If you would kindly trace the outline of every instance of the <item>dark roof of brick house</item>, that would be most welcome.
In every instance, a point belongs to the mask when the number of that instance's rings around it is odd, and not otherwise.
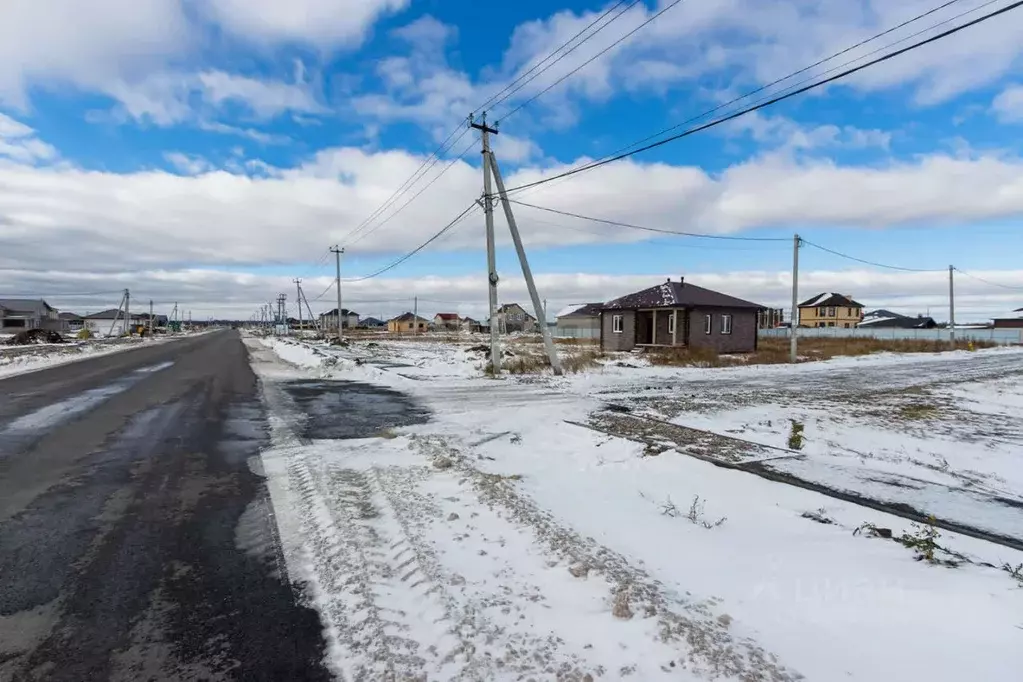
[[[328,311],[320,314],[320,317],[337,317],[337,307]],[[359,315],[355,311],[343,308],[341,309],[343,315],[348,316],[355,315]]]
[[[929,329],[935,327],[936,323],[931,317],[919,316],[915,317],[903,315],[883,309],[879,309],[866,314],[859,323],[859,327],[912,329],[916,328]]]
[[[819,307],[823,306],[828,307],[847,307],[864,308],[862,304],[857,302],[850,297],[841,294],[824,292],[799,304],[799,308],[808,307]]]
[[[562,318],[571,317],[592,317],[599,316],[600,312],[604,308],[604,303],[588,303],[581,307],[566,314],[558,316]]]
[[[97,320],[95,319],[104,320],[124,319],[124,312],[120,309],[112,309],[114,308],[84,316],[84,319]]]
[[[535,319],[520,304],[514,303],[502,304],[495,312],[499,314],[522,312],[527,319]]]
[[[460,317],[457,313],[437,313],[435,317],[445,321],[459,321]]]
[[[682,281],[677,282],[669,280],[665,283],[609,301],[602,306],[602,310],[683,307],[708,307],[761,309],[761,305]]]

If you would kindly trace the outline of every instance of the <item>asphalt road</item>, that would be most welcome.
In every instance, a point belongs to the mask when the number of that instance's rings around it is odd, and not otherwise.
[[[107,356],[0,380],[0,681],[169,680],[330,680],[323,663],[325,645],[317,612],[301,602],[300,591],[286,576],[264,479],[259,474],[259,449],[266,444],[267,425],[255,378],[237,333],[226,331]]]

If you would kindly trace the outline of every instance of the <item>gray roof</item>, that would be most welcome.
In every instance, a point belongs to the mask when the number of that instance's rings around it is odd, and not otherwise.
[[[740,308],[761,309],[761,305],[688,283],[670,281],[614,300],[603,305],[602,310],[654,308],[691,307],[718,308]]]
[[[64,320],[80,320],[84,318],[77,314],[70,312],[62,312],[58,314],[58,318]]]
[[[558,316],[559,318],[576,317],[595,317],[600,315],[600,311],[604,308],[604,303],[588,303],[566,314]]]
[[[123,320],[124,316],[123,310],[118,309],[110,309],[96,313],[87,315],[83,319],[101,319],[113,320],[117,317]]]
[[[903,315],[883,309],[879,309],[866,314],[859,323],[858,327],[915,329],[913,328],[932,328],[937,325],[931,317],[919,316],[915,317]]]
[[[0,298],[0,307],[15,312],[21,312],[30,311],[35,313],[40,312],[44,309],[52,310],[53,308],[47,304],[43,299]]]

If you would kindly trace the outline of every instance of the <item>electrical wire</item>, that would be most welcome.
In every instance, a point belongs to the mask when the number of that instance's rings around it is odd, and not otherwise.
[[[989,285],[1009,290],[1023,291],[1023,286],[1015,286],[1002,284],[988,280],[961,270],[957,267],[953,267],[954,271],[966,276],[967,277]]]
[[[677,140],[714,127],[836,81],[939,40],[1023,6],[1023,0],[1018,1],[898,50],[836,74],[763,101],[722,117],[630,151],[612,155],[603,159],[582,165],[547,178],[514,187],[506,190],[510,193],[545,184],[563,178],[569,177],[664,145]]]
[[[469,215],[473,208],[478,208],[478,204],[474,202],[468,206],[455,218],[444,227],[416,248],[397,259],[390,264],[368,275],[355,278],[342,279],[341,282],[359,282],[374,278],[396,267],[418,253],[453,228]]]
[[[900,29],[961,1],[962,0],[948,0],[942,4],[828,56],[800,69],[732,99],[715,107],[612,152],[609,156],[613,156],[686,125],[707,117],[738,102],[749,98],[795,77]],[[989,0],[988,2],[949,18],[911,35],[872,51],[808,79],[788,87],[797,87],[819,77],[901,43],[983,8],[1000,0]]]
[[[766,242],[775,242],[790,241],[789,238],[745,237],[726,235],[719,235],[671,230],[646,226],[599,218],[537,205],[514,199],[508,199],[512,203],[565,216],[611,225],[652,232],[679,236],[720,240]]]
[[[881,268],[900,271],[925,273],[944,272],[940,269],[924,269],[895,266],[867,260],[856,257],[825,247],[802,238],[799,238],[800,244],[804,244],[828,253],[853,261]]]
[[[472,140],[468,146],[456,157],[449,162],[442,170],[442,171],[423,187],[404,204],[384,219],[368,230],[363,232],[358,238],[350,242],[345,246],[350,246],[355,245],[386,224],[412,203],[443,176],[447,171],[457,163],[460,162],[475,144],[475,140]]]
[[[543,59],[473,111],[473,115],[491,104],[497,105],[505,101],[516,92],[587,41],[639,2],[634,0],[617,15],[555,59],[556,55],[619,7],[625,4],[626,0],[620,0],[587,26],[550,53]],[[456,145],[461,138],[468,132],[469,128],[458,125],[441,144],[402,185],[397,188],[384,203],[375,210],[347,234],[342,241],[347,241],[363,230],[429,172],[445,152]],[[410,204],[411,199],[385,220],[385,223]],[[450,168],[450,163],[430,184],[434,182]],[[552,59],[555,60],[535,74],[536,70]],[[455,140],[451,140],[460,127],[463,131]],[[465,151],[458,158],[465,155]]]
[[[545,58],[525,72],[473,111],[474,115],[492,105],[496,106],[541,74],[543,70],[531,78],[507,95],[501,98],[501,96],[546,63],[567,46],[626,2],[626,0],[620,0],[599,16],[592,22],[548,54]],[[613,21],[637,4],[640,0],[634,0],[622,12],[592,34],[557,59],[555,63],[588,40]]]
[[[572,70],[565,74],[553,83],[500,117],[500,120],[505,120],[552,89],[560,84],[583,68],[619,45],[637,32],[651,23],[668,11],[685,0],[674,0],[649,18],[637,27],[620,38]],[[623,14],[632,6],[632,5],[621,13]]]

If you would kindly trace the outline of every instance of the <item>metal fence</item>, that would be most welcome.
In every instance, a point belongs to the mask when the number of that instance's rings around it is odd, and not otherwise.
[[[857,328],[846,328],[830,327],[826,328],[802,327],[798,331],[799,338],[869,338],[880,339],[949,341],[949,329]],[[955,333],[956,339],[993,342],[1002,345],[1023,344],[1023,329],[1008,329],[956,328]],[[760,329],[757,334],[762,338],[789,338],[790,332],[788,328]]]
[[[551,327],[552,336],[556,338],[591,339],[600,339],[600,328],[567,327],[563,328]]]

